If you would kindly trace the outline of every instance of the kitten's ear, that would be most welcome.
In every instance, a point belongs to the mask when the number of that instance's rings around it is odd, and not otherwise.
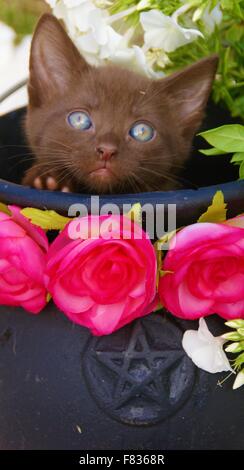
[[[50,14],[44,14],[39,21],[36,28],[32,42],[30,61],[29,96],[30,106],[39,106],[45,102],[50,101],[55,94],[64,92],[71,84],[75,79],[79,79],[84,71],[88,70],[89,66],[86,61],[82,57],[58,20]]]
[[[180,126],[182,126],[184,137],[191,140],[201,124],[204,114],[205,107],[210,94],[212,85],[216,72],[218,64],[218,55],[214,55],[199,61],[192,65],[161,80],[162,86],[165,93],[169,94],[179,120]]]

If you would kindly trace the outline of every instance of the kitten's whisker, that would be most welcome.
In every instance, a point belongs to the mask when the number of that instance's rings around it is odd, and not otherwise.
[[[19,157],[21,158],[21,163],[22,163],[29,160],[29,159],[36,160],[36,159],[35,155],[31,152],[28,153],[18,154],[8,157],[8,161],[9,159],[10,161]],[[48,161],[50,161],[50,157],[52,157],[52,161],[53,161],[53,157],[56,156],[60,158],[61,161],[62,157],[67,157],[67,155],[65,154],[61,154],[53,153],[53,155],[49,153],[45,155],[43,154],[40,156],[44,159],[48,159]],[[23,158],[25,157],[33,157],[31,158]]]
[[[160,172],[157,172],[151,169],[140,166],[139,169],[140,170],[144,172],[146,174],[151,174],[157,176],[157,180],[160,177],[162,177],[162,188],[163,186],[163,179],[167,179],[166,180],[175,184],[180,182],[177,178],[168,174],[164,171]],[[155,186],[155,183],[153,182],[151,183]],[[156,186],[157,187],[158,187],[158,183]]]
[[[20,149],[25,149],[30,152],[32,150],[30,146],[26,144],[27,145],[17,144],[10,144],[6,145],[2,145],[0,146],[0,150],[3,149],[13,148]],[[36,145],[34,146],[36,150],[46,150],[47,152],[51,152],[58,153],[63,151],[64,150],[54,149],[53,147]],[[32,152],[34,155],[34,148]],[[69,149],[70,151],[70,148]]]
[[[25,153],[24,153],[12,155],[9,158],[8,156],[8,160],[12,160],[17,158],[32,156],[34,160],[36,158],[34,152],[27,152]],[[46,154],[45,154],[40,155],[44,158],[49,158],[55,156],[62,158],[60,157],[66,157],[67,155],[67,154],[59,152],[52,152],[54,153],[49,152]],[[26,159],[23,160],[26,161]]]
[[[132,178],[129,177],[128,179],[130,190],[132,193],[139,192],[140,192],[140,187],[133,174]]]
[[[135,173],[133,171],[131,174],[132,178],[132,182],[131,184],[133,191],[135,185],[136,192],[141,192],[146,186],[150,191],[150,189],[146,182]],[[134,190],[133,192],[135,192]]]
[[[176,175],[172,175],[164,169],[162,172],[155,172],[152,170],[147,168],[141,167],[140,168],[142,171],[149,173],[154,174],[158,177],[159,176],[163,178],[161,179],[165,179],[174,183],[177,183],[183,186],[190,184],[191,186],[195,186],[197,189],[197,186],[195,185],[190,181],[182,177]]]
[[[0,151],[1,149],[14,148],[18,148],[22,149],[24,148],[28,150],[30,150],[30,149],[29,145],[15,144],[7,144],[5,145],[0,145]]]
[[[60,183],[62,182],[66,179],[64,178],[71,177],[72,177],[71,173],[68,169],[68,172],[66,167],[61,173],[61,174],[59,173],[60,176],[61,177],[56,180],[58,185],[62,184]]]
[[[59,157],[51,159],[48,157],[42,159],[42,161],[40,161],[40,164],[37,160],[36,165],[41,166],[39,165],[46,166],[52,166],[55,162],[56,164],[60,163],[62,166],[67,165],[71,162],[70,161],[69,159],[62,156],[63,157]]]
[[[19,157],[21,158],[22,157],[27,157],[32,156],[34,160],[34,158],[35,158],[33,153],[27,153],[23,154],[19,154],[13,155],[9,157],[8,156],[8,161],[10,161]],[[20,162],[23,163],[23,161]],[[25,160],[26,162],[26,159]]]
[[[65,148],[71,151],[73,150],[71,146],[68,145],[63,143],[63,142],[50,138],[48,138],[49,141],[57,144],[60,145]]]
[[[182,170],[186,167],[184,165],[176,164],[173,163],[169,160],[164,160],[163,164],[168,164],[166,168],[170,170],[175,168],[176,169]],[[162,169],[162,162],[153,162],[153,164],[151,160],[141,160],[141,162],[146,163],[150,163],[151,167],[155,168],[159,168]]]
[[[150,163],[151,166],[160,166],[161,169],[162,167],[162,163],[168,163],[172,169],[173,167],[183,169],[185,168],[185,165],[172,162],[172,160],[166,159],[163,157],[159,155],[156,159],[152,161],[152,158],[149,158],[145,157],[141,158],[140,162]],[[170,154],[170,157],[171,159],[176,158],[177,155],[175,154]]]
[[[54,165],[50,166],[50,168],[44,168],[46,169],[37,176],[40,178],[47,176],[46,177],[53,175],[57,170],[58,174],[59,172],[60,174],[60,165],[52,166]],[[66,166],[64,169],[63,167],[63,171],[66,171]],[[43,167],[43,165],[39,165],[42,167]],[[62,168],[61,170],[62,172]]]
[[[53,168],[54,170],[54,165],[58,168],[65,166],[66,168],[66,162],[65,162],[62,160],[56,160],[49,162],[48,161],[44,163],[43,162],[34,164],[35,168],[40,168],[41,170],[44,166],[45,167],[45,171],[48,172],[52,173]],[[18,162],[10,168],[14,169],[18,164],[22,164],[24,162]],[[33,160],[28,160],[31,161]]]
[[[181,176],[177,175],[173,175],[173,176],[175,179],[175,181],[177,181],[181,184],[190,184],[190,185],[195,187],[197,190],[198,186],[193,183],[189,180]],[[171,173],[170,173],[166,170],[164,170],[164,174],[166,174],[170,176],[172,176]]]

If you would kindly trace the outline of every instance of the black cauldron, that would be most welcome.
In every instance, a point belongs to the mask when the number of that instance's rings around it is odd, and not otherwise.
[[[28,314],[19,308],[0,307],[0,397],[1,409],[0,432],[0,449],[76,449],[83,450],[106,449],[138,450],[197,449],[242,449],[244,440],[244,389],[232,391],[232,379],[219,386],[217,381],[224,378],[226,374],[211,375],[197,369],[183,351],[181,345],[182,332],[186,329],[197,328],[197,323],[180,321],[166,312],[157,313],[136,321],[107,337],[92,337],[87,329],[72,324],[50,303],[44,312],[37,316]],[[102,197],[100,203],[111,201],[119,204],[136,202],[173,203],[177,203],[177,225],[181,226],[194,222],[205,211],[217,189],[223,190],[228,207],[228,217],[236,215],[244,211],[244,181],[237,181],[237,169],[229,164],[229,157],[205,157],[194,153],[184,176],[190,189],[168,192]],[[0,118],[0,201],[25,206],[53,209],[65,215],[71,203],[82,202],[89,206],[89,197],[85,195],[67,194],[35,190],[20,186],[21,177],[28,164],[22,154],[27,152],[19,145],[26,145],[22,130],[22,120],[26,109],[21,109]],[[204,128],[210,128],[230,121],[228,114],[210,103]],[[209,320],[210,329],[216,334],[221,334],[224,328],[223,321],[213,315]],[[196,138],[195,148],[204,145]]]

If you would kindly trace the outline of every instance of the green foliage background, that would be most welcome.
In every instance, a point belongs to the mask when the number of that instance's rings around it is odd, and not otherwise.
[[[44,0],[0,0],[0,21],[5,23],[12,27],[16,31],[17,35],[17,40],[20,40],[24,35],[32,33],[35,24],[38,18],[43,12],[48,10],[47,4],[45,4]]]

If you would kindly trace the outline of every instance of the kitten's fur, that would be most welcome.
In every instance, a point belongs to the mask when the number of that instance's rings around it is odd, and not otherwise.
[[[58,21],[53,16],[46,14],[40,19],[33,38],[30,63],[29,102],[26,124],[26,131],[30,145],[36,157],[36,162],[26,175],[22,183],[42,188],[97,192],[95,193],[120,192],[134,192],[171,189],[175,187],[175,177],[189,155],[193,137],[201,123],[204,111],[216,70],[218,59],[214,56],[202,60],[189,67],[166,78],[158,80],[152,80],[128,70],[112,65],[96,68],[89,65],[81,56]],[[95,124],[95,129],[84,132],[72,129],[67,123],[66,116],[72,111],[81,109],[89,112]],[[145,143],[137,142],[130,137],[128,132],[133,123],[143,120],[151,123],[157,131],[154,140]],[[93,171],[105,165],[96,149],[103,145],[114,146],[115,154],[110,161],[106,163],[109,169],[108,175],[104,176]]]

